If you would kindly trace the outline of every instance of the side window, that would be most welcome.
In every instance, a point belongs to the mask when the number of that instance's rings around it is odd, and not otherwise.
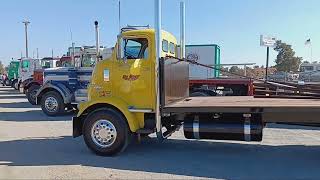
[[[163,40],[162,43],[162,49],[164,52],[168,52],[168,41],[167,40]]]
[[[134,39],[126,39],[124,40],[125,46],[124,52],[125,51],[124,55],[126,58],[127,59],[147,59],[148,57],[148,40],[145,38],[138,38]]]
[[[170,41],[169,48],[171,54],[175,54],[175,44],[171,42]]]
[[[29,68],[29,61],[23,61],[22,64],[22,68]]]

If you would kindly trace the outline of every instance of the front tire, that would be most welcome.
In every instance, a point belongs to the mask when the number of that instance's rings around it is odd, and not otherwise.
[[[60,115],[64,113],[65,105],[63,99],[60,94],[54,91],[48,91],[50,92],[46,92],[41,99],[41,107],[44,113],[49,116],[55,116]]]
[[[4,83],[5,86],[10,86],[10,80],[8,79],[6,79]]]
[[[98,155],[105,156],[110,156],[115,155],[125,150],[129,142],[131,134],[128,127],[126,120],[120,113],[112,109],[104,109],[99,111],[95,111],[88,115],[88,116],[85,120],[82,131],[83,133],[84,140],[89,149]]]
[[[17,83],[18,83],[18,80],[16,79],[11,82],[11,87],[15,89],[17,88],[15,88]]]
[[[27,98],[30,103],[30,104],[35,105],[36,105],[36,95],[40,87],[39,85],[33,85],[27,90],[26,94]]]

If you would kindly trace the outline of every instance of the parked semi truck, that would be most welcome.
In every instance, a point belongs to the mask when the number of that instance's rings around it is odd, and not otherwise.
[[[19,73],[20,61],[11,61],[9,65],[8,73],[7,75],[7,79],[4,80],[4,84],[7,86],[11,86],[14,87],[15,83],[19,82],[18,81]]]
[[[19,77],[14,86],[14,87],[16,90],[20,90],[21,93],[24,93],[23,88],[23,86],[33,79],[33,74],[36,69],[40,69],[41,67],[41,60],[37,59],[29,58],[22,58],[21,61],[19,69]]]
[[[81,52],[79,52],[79,56],[75,56],[74,66],[68,67],[51,68],[43,70],[43,85],[37,90],[35,104],[40,105],[44,113],[49,116],[55,116],[60,115],[64,113],[68,110],[76,109],[79,102],[87,101],[87,87],[90,81],[92,72],[97,58],[96,47],[92,46],[86,46],[81,49]],[[103,52],[103,48],[99,48],[99,52]]]
[[[32,76],[26,80],[21,83],[20,87],[20,91],[26,94],[26,96],[29,102],[33,105],[37,104],[36,103],[36,94],[38,90],[39,90],[43,83],[43,73],[44,69],[57,67],[61,65],[60,58],[44,57],[46,58],[42,58],[40,62],[41,64],[41,68],[37,69],[34,69]]]
[[[123,31],[118,37],[117,43],[111,57],[98,63],[94,69],[88,91],[88,101],[79,104],[79,111],[76,117],[73,117],[73,137],[82,135],[87,146],[94,152],[100,155],[113,155],[125,149],[132,135],[144,136],[156,132],[157,138],[162,140],[168,137],[183,125],[185,138],[190,139],[208,139],[254,141],[261,141],[265,123],[274,122],[311,122],[319,124],[320,106],[320,101],[316,101],[272,99],[257,99],[248,96],[238,97],[189,97],[189,63],[181,59],[176,58],[176,51],[166,52],[161,48],[155,47],[162,47],[160,42],[167,41],[171,43],[173,49],[177,43],[176,38],[168,32],[149,29]],[[174,58],[165,58],[170,55]]]

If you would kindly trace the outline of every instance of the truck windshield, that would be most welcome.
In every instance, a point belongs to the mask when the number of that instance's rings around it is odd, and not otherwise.
[[[147,59],[148,57],[148,40],[145,38],[138,38],[134,39],[125,39],[125,55],[126,59]]]
[[[22,68],[25,69],[29,68],[29,61],[28,60],[24,60],[23,62],[22,60]]]
[[[80,66],[85,67],[93,67],[95,63],[96,59],[96,55],[94,54],[84,54],[82,57],[82,61],[81,59],[82,65]]]
[[[51,65],[50,61],[42,61],[42,68],[50,68],[51,66]]]

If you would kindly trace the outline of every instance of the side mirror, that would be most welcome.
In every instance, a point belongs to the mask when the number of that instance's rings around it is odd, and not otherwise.
[[[117,36],[119,37],[118,40],[118,44],[117,55],[117,59],[125,59],[125,42],[123,38],[124,37]]]

